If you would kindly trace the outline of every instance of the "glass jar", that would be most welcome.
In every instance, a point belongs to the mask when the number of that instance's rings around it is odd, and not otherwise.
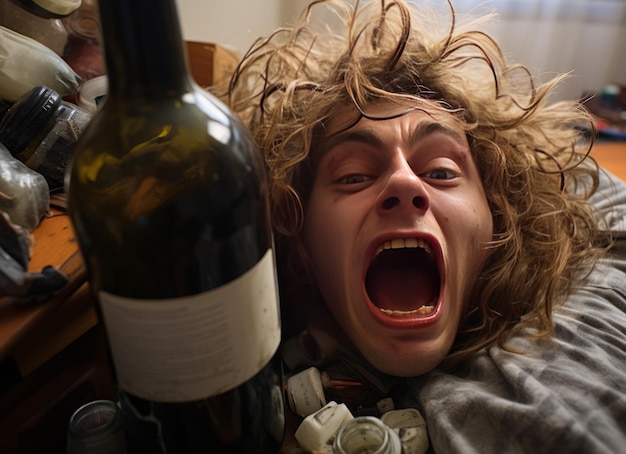
[[[74,71],[85,81],[107,74],[104,59],[102,52],[101,39],[101,28],[97,0],[83,0],[81,6],[72,14],[64,19],[63,22],[68,32],[67,44],[64,51],[63,58]]]
[[[0,122],[0,143],[4,144],[11,154],[32,169],[43,175],[48,183],[51,191],[63,189],[65,173],[76,141],[90,120],[90,114],[80,107],[65,101],[61,97],[55,90],[44,86],[38,86],[22,97],[11,106]]]
[[[86,404],[76,410],[70,419],[67,431],[67,454],[125,454],[127,450],[125,437],[124,420],[121,408],[114,402],[106,400],[98,400]]]
[[[339,454],[401,454],[402,450],[400,441],[398,436],[393,429],[386,425],[378,418],[370,416],[359,416],[350,420],[341,427],[337,434],[333,445],[334,453]]]

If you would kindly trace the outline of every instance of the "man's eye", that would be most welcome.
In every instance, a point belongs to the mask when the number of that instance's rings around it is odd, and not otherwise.
[[[432,179],[437,180],[450,180],[458,177],[458,175],[454,172],[451,171],[444,168],[438,168],[429,171],[422,174],[423,177]]]
[[[362,183],[366,181],[366,177],[364,175],[358,174],[352,174],[344,177],[340,179],[340,183],[345,184],[357,184]]]

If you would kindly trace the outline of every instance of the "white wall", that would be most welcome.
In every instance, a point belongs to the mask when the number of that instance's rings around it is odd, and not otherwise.
[[[623,44],[614,47],[611,53],[601,43],[623,42],[626,32],[621,18],[617,17],[611,29],[604,23],[592,23],[575,42],[567,29],[551,35],[549,40],[541,40],[538,45],[543,48],[549,42],[555,52],[541,53],[547,56],[542,60],[529,44],[528,30],[522,31],[509,22],[503,21],[492,31],[512,59],[528,65],[535,74],[574,71],[574,76],[566,90],[565,97],[579,97],[582,90],[600,91],[605,83],[614,82],[626,84],[626,59],[613,53],[624,53]],[[218,43],[244,53],[257,37],[267,35],[280,26],[292,23],[310,0],[177,0],[185,39]],[[478,0],[456,0],[457,4],[474,3]],[[422,2],[440,4],[443,0],[418,0]],[[560,61],[568,56],[568,61]]]
[[[177,0],[184,38],[190,40],[212,42],[235,49],[242,53],[260,36],[267,35],[277,28],[292,21],[306,0]]]

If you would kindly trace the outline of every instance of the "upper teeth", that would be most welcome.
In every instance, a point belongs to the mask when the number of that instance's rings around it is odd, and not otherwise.
[[[429,245],[426,241],[422,239],[412,238],[399,238],[395,239],[386,241],[379,246],[376,252],[377,255],[384,250],[391,249],[414,248],[420,248],[430,254],[432,251]]]

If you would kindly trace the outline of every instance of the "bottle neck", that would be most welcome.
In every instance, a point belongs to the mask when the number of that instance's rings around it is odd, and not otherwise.
[[[178,95],[190,91],[192,84],[175,0],[107,0],[99,2],[100,16],[108,80],[108,96],[138,99],[153,99]]]

